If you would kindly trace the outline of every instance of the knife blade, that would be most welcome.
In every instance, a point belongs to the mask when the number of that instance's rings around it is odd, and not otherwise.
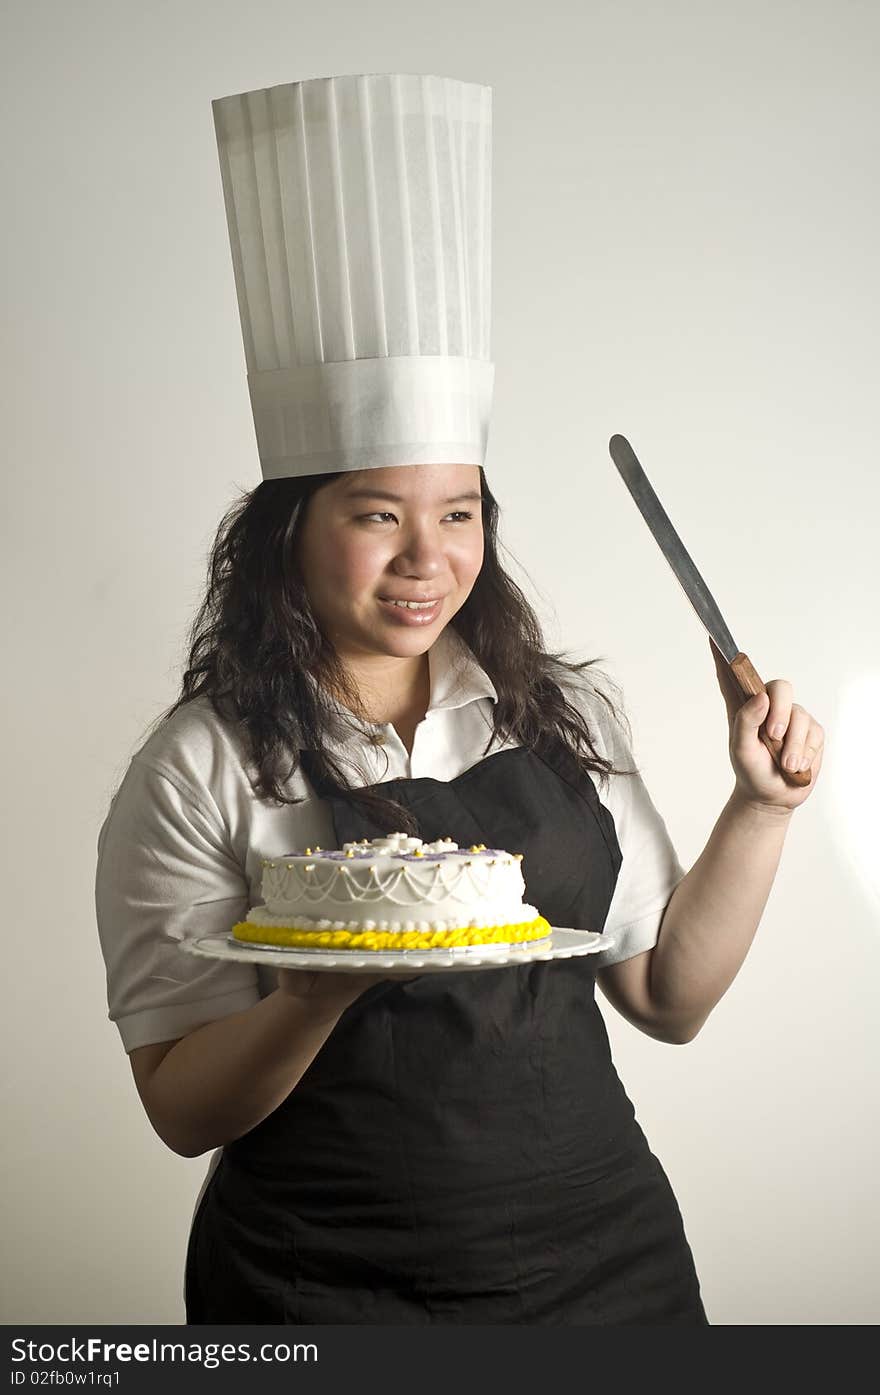
[[[724,659],[737,686],[745,699],[767,689],[745,653],[739,650],[711,593],[660,502],[628,440],[616,433],[609,442],[610,457],[684,592],[716,647]],[[762,723],[759,735],[786,781],[799,787],[811,783],[811,771],[793,772],[783,768],[781,762],[783,742],[770,737]]]

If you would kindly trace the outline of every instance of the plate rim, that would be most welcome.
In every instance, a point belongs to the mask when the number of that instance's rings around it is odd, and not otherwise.
[[[301,946],[290,947],[238,941],[230,933],[205,935],[181,944],[183,950],[195,956],[229,962],[249,963],[275,968],[286,966],[319,971],[343,968],[353,972],[368,972],[372,969],[413,967],[435,972],[511,966],[515,967],[534,962],[551,962],[556,959],[585,957],[611,947],[616,942],[613,934],[551,926],[551,934],[538,940],[496,947],[491,944],[458,948],[408,949],[376,951],[338,950],[328,947],[311,949]],[[576,943],[552,942],[555,935],[574,936]]]

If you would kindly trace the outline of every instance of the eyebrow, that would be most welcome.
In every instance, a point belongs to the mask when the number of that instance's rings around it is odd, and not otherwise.
[[[403,497],[384,490],[367,488],[348,491],[344,497],[353,500],[362,500],[366,499],[387,501],[397,503],[403,503],[407,502]],[[445,499],[443,504],[452,504],[467,501],[473,501],[478,502],[482,500],[482,495],[477,491],[470,491]]]

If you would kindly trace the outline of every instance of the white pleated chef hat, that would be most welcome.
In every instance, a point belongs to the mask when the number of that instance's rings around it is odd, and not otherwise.
[[[490,87],[443,77],[406,74],[366,74],[313,79],[219,98],[212,102],[250,393],[263,478],[267,479],[393,465],[428,463],[484,464],[494,377],[490,346],[492,92]]]

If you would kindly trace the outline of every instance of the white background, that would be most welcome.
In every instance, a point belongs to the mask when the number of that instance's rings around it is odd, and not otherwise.
[[[486,473],[504,508],[504,539],[526,570],[552,645],[597,657],[622,685],[644,777],[687,868],[697,859],[732,786],[725,715],[706,637],[609,461],[608,436],[627,434],[742,647],[765,680],[783,676],[828,732],[825,766],[814,794],[794,817],[770,901],[743,971],[693,1044],[671,1048],[637,1033],[602,1000],[619,1071],[677,1192],[713,1324],[874,1324],[878,1318],[877,976],[880,958],[877,558],[878,170],[877,7],[867,0],[768,0],[510,4],[505,0],[390,3],[52,3],[13,3],[3,82],[4,451],[8,501],[2,551],[11,661],[4,686],[8,816],[4,1238],[3,1322],[181,1322],[186,1229],[207,1161],[177,1158],[151,1132],[106,1004],[92,900],[96,837],[111,792],[148,722],[177,695],[185,633],[203,588],[207,550],[223,510],[259,477],[210,104],[213,97],[313,76],[390,71],[437,73],[493,86],[495,126],[493,355],[498,375]]]

